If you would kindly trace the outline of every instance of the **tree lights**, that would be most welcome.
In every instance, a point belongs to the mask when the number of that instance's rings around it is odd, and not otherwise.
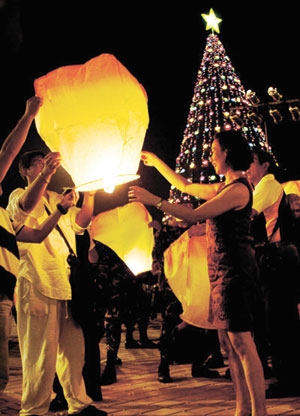
[[[179,154],[176,160],[176,171],[192,182],[199,182],[208,183],[221,180],[216,174],[209,160],[211,151],[211,145],[215,134],[223,129],[227,130],[234,129],[241,129],[250,146],[259,145],[270,151],[263,129],[259,123],[247,116],[251,102],[255,97],[247,95],[243,86],[221,42],[216,34],[212,33],[208,37],[202,60],[198,72],[192,100]],[[169,202],[179,203],[187,200],[198,204],[200,201],[190,196],[184,195],[175,188],[171,186]]]

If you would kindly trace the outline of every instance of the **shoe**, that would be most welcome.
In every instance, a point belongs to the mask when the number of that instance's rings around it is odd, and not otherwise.
[[[118,381],[117,380],[116,376],[112,376],[108,377],[101,377],[101,385],[104,386],[113,384]]]
[[[55,412],[65,410],[69,409],[68,408],[68,404],[65,398],[57,395],[50,403],[49,407],[49,411]]]
[[[108,364],[107,364],[102,375],[101,376],[101,385],[110,385],[116,382],[117,382],[117,380],[115,366],[110,363]]]
[[[231,380],[231,378],[230,369],[228,368],[225,373],[224,378],[225,376],[225,379]]]
[[[132,340],[130,341],[126,341],[125,344],[125,348],[128,349],[135,349],[140,348],[141,344],[139,341]]]
[[[80,413],[72,414],[67,414],[70,416],[70,415],[77,416],[107,416],[107,412],[100,410],[95,407],[91,405],[83,409]]]
[[[266,397],[267,399],[276,398],[291,397],[295,397],[300,396],[300,391],[299,387],[295,387],[283,384],[284,383],[277,382],[273,384],[270,384],[268,389],[266,391]]]
[[[155,343],[150,340],[146,340],[144,341],[140,341],[140,347],[138,348],[151,349],[156,349],[158,348],[158,344]]]
[[[220,378],[220,374],[217,371],[213,370],[209,370],[206,366],[202,365],[203,366],[192,365],[192,372],[191,370],[192,377],[196,377],[215,378]]]
[[[4,384],[4,383],[0,385],[0,393],[4,392],[7,385],[7,383]]]
[[[93,401],[98,402],[103,400],[102,394],[101,390],[90,392],[87,390],[87,394]]]
[[[118,357],[116,357],[114,361],[114,364],[117,365],[122,365],[122,360]]]
[[[168,383],[172,382],[172,380],[169,373],[169,367],[164,366],[160,365],[158,371],[158,381],[161,383]]]
[[[224,360],[222,355],[220,354],[213,354],[211,358],[205,363],[206,367],[211,368],[217,368],[224,367]]]

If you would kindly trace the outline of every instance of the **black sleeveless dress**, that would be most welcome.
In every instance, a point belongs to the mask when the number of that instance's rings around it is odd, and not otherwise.
[[[252,189],[247,179],[242,177],[237,179],[232,183],[221,188],[219,192],[235,183],[242,183],[249,189],[250,197],[248,204],[242,210],[231,210],[211,219],[207,220],[208,266],[208,271],[211,288],[209,315],[208,319],[216,328],[234,332],[252,331],[254,323],[256,304],[259,298],[258,272],[250,229],[251,224],[252,198]]]

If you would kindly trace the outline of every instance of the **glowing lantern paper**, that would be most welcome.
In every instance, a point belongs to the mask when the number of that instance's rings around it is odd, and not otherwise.
[[[139,177],[136,173],[139,165],[140,153],[149,121],[146,92],[140,84],[114,56],[109,54],[102,54],[81,65],[74,65],[61,67],[34,81],[35,94],[43,98],[43,104],[36,119],[37,130],[51,151],[59,151],[62,156],[63,166],[71,176],[78,190],[82,191],[100,189],[113,190],[115,185],[130,181]]]
[[[142,203],[133,202],[106,212],[98,214],[92,221],[91,235],[92,239],[99,241],[108,246],[124,261],[134,274],[138,274],[152,269],[152,252],[154,245],[153,229],[149,228],[149,224],[153,219]]]
[[[172,243],[164,253],[164,271],[171,289],[182,304],[183,312],[181,316],[182,320],[192,325],[210,329],[214,328],[212,324],[208,321],[209,311],[210,287],[207,265],[207,254],[206,235],[190,237],[187,230],[174,242]]]

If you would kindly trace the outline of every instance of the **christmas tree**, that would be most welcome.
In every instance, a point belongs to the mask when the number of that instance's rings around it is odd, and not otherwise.
[[[199,70],[182,143],[181,144],[180,153],[176,160],[176,171],[192,182],[205,183],[210,183],[221,181],[222,177],[217,176],[209,160],[214,134],[222,130],[241,129],[242,133],[246,138],[250,146],[260,146],[271,152],[264,133],[257,116],[251,108],[251,92],[246,93],[244,88],[232,65],[218,36],[214,32],[219,32],[218,24],[222,20],[217,18],[211,8],[209,15],[202,15],[207,23],[207,29],[212,29],[212,33],[208,37],[201,64]],[[169,201],[175,203],[190,202],[195,205],[200,204],[200,200],[183,193],[174,187],[171,187]]]

